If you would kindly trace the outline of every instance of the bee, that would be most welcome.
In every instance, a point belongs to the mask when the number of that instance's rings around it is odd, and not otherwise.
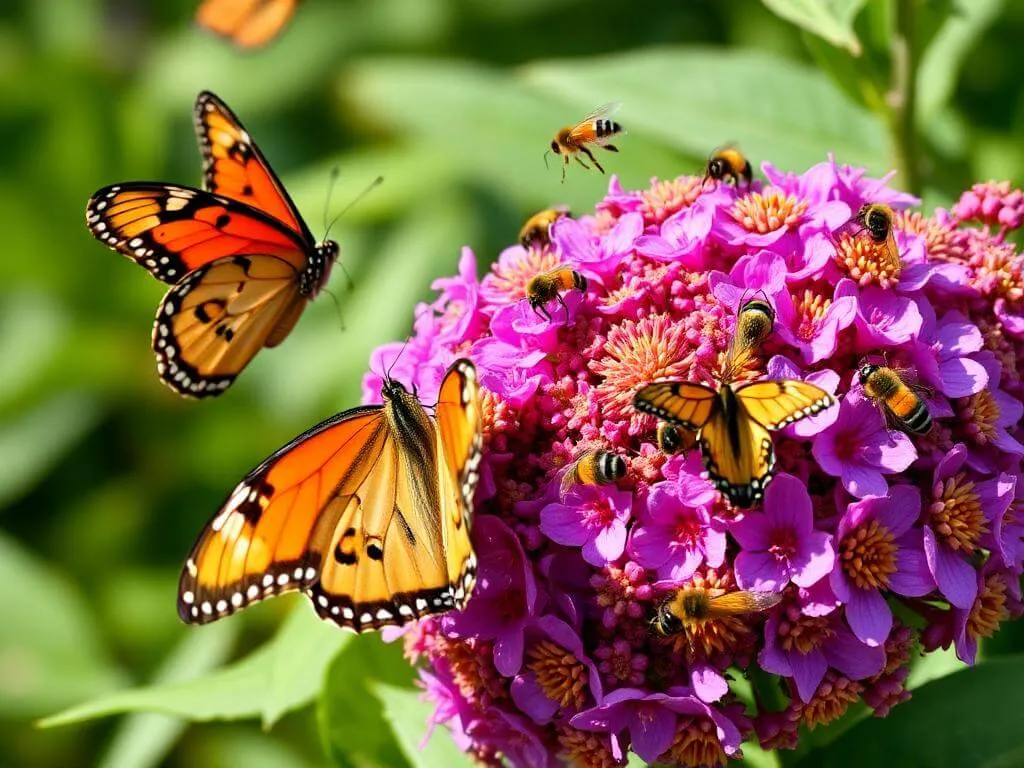
[[[673,455],[690,449],[696,445],[696,433],[667,422],[662,421],[658,424],[656,440],[659,449],[666,455]]]
[[[574,288],[585,293],[587,289],[587,280],[582,274],[565,266],[560,266],[553,270],[537,275],[530,279],[526,286],[526,294],[530,307],[539,315],[543,316],[550,321],[551,317],[546,308],[546,304],[553,299],[557,300],[565,310],[568,321],[568,308],[561,295],[561,291],[567,291]]]
[[[893,223],[895,214],[892,208],[886,204],[880,203],[869,203],[861,206],[854,219],[870,237],[873,242],[880,248],[884,265],[893,275],[898,275],[901,270],[902,264],[893,231]]]
[[[545,154],[545,164],[548,151],[563,156],[562,180],[564,184],[566,169],[572,157],[585,168],[590,168],[579,155],[586,155],[602,175],[605,171],[588,147],[588,145],[598,146],[613,152],[618,152],[618,148],[608,142],[612,137],[624,133],[623,127],[608,117],[620,107],[617,101],[602,106],[595,110],[574,126],[567,126],[558,131]]]
[[[727,360],[721,378],[725,381],[731,380],[738,373],[746,369],[754,353],[770,334],[774,325],[775,314],[773,309],[766,299],[752,298],[743,303],[737,315],[736,328],[727,355]]]
[[[889,367],[872,363],[865,363],[858,369],[858,378],[866,396],[873,400],[905,430],[918,435],[925,435],[931,428],[932,422],[931,414],[921,397],[908,385],[897,371]]]
[[[672,635],[694,628],[716,619],[764,611],[770,609],[782,600],[782,592],[772,592],[736,591],[712,597],[707,589],[699,588],[684,588],[667,597],[658,607],[651,623],[656,632],[664,636]]]
[[[751,186],[753,178],[751,163],[736,147],[725,147],[715,151],[709,159],[705,175],[705,180],[710,178],[720,182],[732,179],[738,188],[741,180],[745,182],[747,187]]]
[[[581,455],[568,467],[561,480],[560,491],[563,498],[571,490],[574,485],[609,485],[625,476],[626,472],[626,461],[619,455],[605,450],[588,450]]]
[[[523,247],[527,248],[533,245],[545,245],[550,243],[550,230],[555,221],[562,217],[571,215],[567,208],[557,207],[538,212],[529,218],[524,224],[519,233],[519,239]]]

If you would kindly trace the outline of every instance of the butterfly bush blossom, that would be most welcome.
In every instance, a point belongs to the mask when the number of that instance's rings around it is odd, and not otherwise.
[[[1005,237],[1024,223],[1023,194],[1005,184],[976,184],[950,209],[921,214],[915,199],[830,158],[799,176],[763,165],[764,180],[746,190],[688,175],[628,192],[614,179],[593,215],[556,222],[548,245],[506,248],[481,278],[474,253],[464,249],[456,276],[435,282],[438,299],[418,309],[413,339],[377,349],[370,366],[414,386],[427,403],[449,364],[462,355],[476,362],[483,387],[485,448],[473,530],[480,578],[466,610],[427,620],[405,633],[407,656],[423,663],[420,678],[440,723],[482,764],[613,766],[633,752],[646,761],[682,766],[723,766],[752,738],[766,748],[793,748],[801,725],[811,728],[834,721],[859,700],[881,717],[910,696],[905,687],[912,651],[954,647],[960,659],[973,664],[979,641],[1022,612],[1020,578],[1024,570],[1024,490],[1020,478],[1024,342],[1024,259]],[[696,451],[667,458],[655,446],[656,421],[631,407],[636,388],[663,377],[711,383],[721,368],[740,304],[755,293],[772,303],[777,320],[754,365],[739,376],[807,379],[837,396],[837,405],[775,433],[777,473],[759,508],[743,511],[730,507],[706,480]],[[716,595],[742,588],[783,592],[783,601],[766,612],[709,621],[687,635],[661,636],[650,622],[664,596],[684,585]],[[862,390],[856,371],[864,359],[915,370],[935,425],[924,437],[898,432]],[[617,451],[628,462],[628,475],[614,485],[578,487],[562,497],[558,482],[568,463],[588,448]],[[564,308],[552,301],[550,320],[529,309],[524,292],[530,277],[562,264],[586,276],[588,292],[566,291]],[[896,209],[895,236],[903,265],[893,271],[871,239],[849,224],[865,202],[883,202]],[[759,668],[754,699],[741,699],[728,680]],[[379,403],[380,375],[365,378],[365,400]]]

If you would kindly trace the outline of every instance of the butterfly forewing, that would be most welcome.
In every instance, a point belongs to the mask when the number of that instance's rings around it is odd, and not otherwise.
[[[677,381],[666,381],[649,384],[639,389],[634,398],[634,406],[639,410],[692,431],[697,431],[708,421],[720,406],[718,393],[702,384]]]
[[[798,380],[771,380],[752,383],[738,388],[735,393],[751,417],[769,430],[776,430],[802,418],[819,412],[830,406],[834,401],[831,395],[813,384]]]
[[[197,12],[197,23],[217,34],[230,39],[237,45],[244,48],[253,48],[266,44],[278,34],[294,12],[297,0],[203,0]]]

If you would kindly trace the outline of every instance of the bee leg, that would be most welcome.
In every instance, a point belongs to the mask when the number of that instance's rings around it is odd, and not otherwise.
[[[619,152],[619,150],[616,146],[609,144],[606,144],[602,145],[605,150],[615,152]]]
[[[605,173],[603,168],[594,156],[587,147],[581,147],[581,151],[587,155],[587,156],[598,170],[603,174]]]
[[[566,176],[566,170],[569,163],[569,159],[567,155],[564,158],[562,169],[561,183],[565,184],[564,183]]]
[[[563,307],[565,314],[565,320],[568,325],[569,319],[569,314],[567,305],[560,293],[556,294],[556,298],[559,304]]]
[[[540,305],[538,308],[538,312],[549,322],[552,320],[551,316],[544,305]]]
[[[576,161],[577,162],[583,167],[589,170],[590,166],[588,166],[578,155],[574,157]]]

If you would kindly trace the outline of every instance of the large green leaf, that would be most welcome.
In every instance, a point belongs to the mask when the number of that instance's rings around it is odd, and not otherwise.
[[[62,725],[124,712],[146,711],[174,715],[190,721],[226,720],[260,717],[265,728],[269,727],[283,715],[312,701],[320,689],[327,665],[352,635],[316,618],[310,607],[303,602],[291,614],[276,636],[262,647],[238,662],[205,676],[192,680],[118,692],[72,708],[42,721],[44,726]],[[189,630],[202,633],[210,628]]]
[[[99,768],[117,768],[124,766],[143,768],[159,765],[187,726],[181,719],[159,714],[139,713],[128,717],[120,724],[99,764]],[[225,621],[214,624],[205,632],[189,632],[174,650],[152,679],[155,684],[166,684],[195,679],[225,661],[234,646],[239,627],[238,623]]]
[[[886,171],[886,140],[882,124],[875,116],[848,101],[820,72],[770,54],[754,51],[688,48],[684,49],[656,49],[588,61],[551,62],[533,65],[524,70],[525,80],[544,92],[575,100],[581,107],[621,97],[624,101],[620,118],[632,130],[654,136],[671,146],[694,155],[705,156],[716,146],[735,140],[754,161],[765,159],[782,168],[804,168],[824,159],[827,152],[834,152],[840,162],[867,166],[874,173]]]
[[[440,727],[436,728],[427,742],[423,744],[427,729],[428,719],[433,712],[435,705],[422,699],[422,690],[399,688],[384,684],[376,684],[373,689],[382,704],[385,720],[389,723],[404,756],[413,768],[432,768],[436,766],[445,766],[449,768],[471,767],[474,763],[455,744],[446,728]]]
[[[860,768],[864,766],[926,766],[930,768],[1008,768],[1024,764],[1024,730],[1020,729],[1021,703],[1024,697],[1024,656],[998,660],[933,681],[915,690],[912,700],[895,708],[886,719],[865,719],[827,747],[810,752],[798,765],[802,768]]]
[[[766,7],[779,16],[826,40],[833,45],[847,49],[852,55],[859,56],[861,52],[861,44],[853,28],[853,21],[867,0],[761,0]]]
[[[411,691],[413,672],[403,657],[400,643],[384,644],[377,635],[363,635],[345,649],[335,660],[330,669],[317,704],[317,717],[322,743],[333,764],[345,768],[396,768],[407,765],[384,716],[384,708],[374,692],[377,685],[404,686]]]

